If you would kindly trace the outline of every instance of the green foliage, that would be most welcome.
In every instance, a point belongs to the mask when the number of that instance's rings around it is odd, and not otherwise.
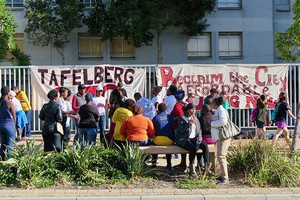
[[[147,165],[148,162],[149,164],[150,157],[146,153],[140,152],[139,147],[138,145],[132,144],[131,144],[127,142],[122,147],[118,147],[118,151],[122,159],[120,163],[122,167],[123,172],[130,178],[137,176],[140,176],[152,173],[155,169]]]
[[[13,41],[11,45],[11,52],[15,59],[15,65],[20,66],[29,66],[30,64],[30,56],[21,51],[21,50],[14,41]]]
[[[25,29],[25,31],[31,43],[38,46],[46,46],[50,45],[54,47],[62,57],[62,64],[64,64],[64,49],[69,42],[68,38],[70,33],[76,28],[82,28],[82,21],[84,17],[83,11],[84,11],[82,4],[75,0],[50,0],[46,1],[42,0],[34,0],[36,1],[27,0],[25,5],[26,11],[25,16],[28,20],[28,23]]]
[[[300,186],[300,166],[296,159],[291,159],[277,152],[275,148],[270,144],[263,141],[253,142],[248,145],[240,147],[233,147],[233,148],[228,157],[228,161],[232,170],[236,172],[244,172],[246,180],[251,184],[265,187],[265,186],[288,187],[296,187]]]
[[[300,39],[299,35],[300,31],[300,0],[295,0],[294,3],[292,10],[293,10],[295,16],[294,16],[292,25],[284,32],[280,32],[276,34],[275,35],[274,37],[275,41],[275,45],[274,43],[275,48],[279,53],[284,60],[289,61],[296,62],[300,55],[300,48],[299,50],[300,43]]]
[[[8,8],[5,6],[6,2],[5,0],[0,0],[0,45],[0,59],[4,58],[7,53],[7,52],[9,49],[9,45],[13,38],[15,30],[17,27],[14,17]]]
[[[191,177],[181,180],[177,180],[175,183],[176,186],[180,189],[212,189],[216,188],[216,181],[206,176],[203,176],[199,178],[189,178]]]

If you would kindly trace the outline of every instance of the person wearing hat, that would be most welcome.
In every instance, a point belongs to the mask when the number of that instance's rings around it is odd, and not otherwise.
[[[192,103],[188,103],[184,108],[184,115],[179,118],[177,131],[175,137],[175,141],[177,145],[189,151],[189,174],[194,177],[198,177],[195,171],[195,167],[194,163],[196,155],[197,155],[198,161],[201,159],[201,154],[197,154],[197,151],[200,149],[202,150],[204,157],[205,166],[209,166],[209,150],[207,144],[202,142],[202,135],[200,123],[195,115],[195,105]]]
[[[132,109],[133,116],[127,118],[123,123],[120,130],[120,134],[130,143],[138,144],[141,146],[146,146],[148,143],[150,139],[155,133],[155,129],[153,124],[151,120],[148,118],[142,115],[143,113],[143,109],[141,105],[135,104]]]
[[[94,106],[98,109],[99,115],[99,122],[97,126],[100,130],[100,140],[103,145],[104,143],[104,137],[105,137],[104,133],[106,120],[106,116],[105,116],[107,108],[108,108],[108,101],[103,95],[103,89],[101,85],[98,85],[96,89],[96,95],[93,99],[92,104]]]
[[[6,152],[7,150],[7,155],[10,156],[13,146],[15,138],[16,128],[15,130],[16,116],[14,106],[12,101],[9,100],[9,94],[10,90],[9,87],[5,86],[1,88],[0,109],[0,129],[1,147],[0,154],[3,162],[7,159],[6,156]]]
[[[49,102],[44,104],[40,112],[39,117],[43,122],[44,120],[42,131],[42,135],[44,143],[44,150],[45,152],[54,151],[60,152],[62,150],[61,135],[58,131],[57,128],[57,123],[61,123],[63,119],[62,116],[62,112],[60,107],[58,103],[58,94],[59,93],[54,90],[52,90],[48,92],[47,96],[49,100]]]
[[[73,96],[72,103],[72,107],[73,111],[78,112],[81,106],[85,104],[85,99],[84,94],[85,96],[86,89],[85,85],[81,84],[79,85],[78,86],[78,92]],[[74,147],[79,140],[80,140],[79,129],[78,130],[79,119],[74,119],[75,128],[76,130],[74,138]]]
[[[158,106],[161,102],[162,104],[162,99],[161,95],[160,91],[161,93],[162,87],[160,86],[156,86],[152,88],[152,95],[154,96],[151,100],[153,104],[154,105],[156,110],[158,110]]]
[[[92,104],[93,99],[93,95],[91,93],[87,93],[85,96],[86,104],[82,105],[79,110],[78,112],[80,119],[80,121],[78,127],[79,127],[80,141],[81,145],[84,141],[85,144],[91,145],[96,143],[97,131],[97,124],[99,120],[99,114],[98,109],[94,106]]]
[[[28,122],[26,115],[23,109],[19,100],[15,97],[16,95],[16,94],[12,89],[10,92],[10,98],[13,103],[16,114],[16,122],[17,120],[16,126],[17,134],[16,141],[20,141],[22,136],[22,131],[25,127]]]

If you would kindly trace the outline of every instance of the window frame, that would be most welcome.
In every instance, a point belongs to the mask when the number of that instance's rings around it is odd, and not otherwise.
[[[243,37],[242,32],[219,32],[218,39],[218,50],[219,58],[222,59],[230,59],[243,58]],[[230,46],[229,39],[230,41],[230,36],[239,36],[239,43],[240,51],[237,52],[240,52],[240,55],[230,55],[230,52],[236,52],[234,51],[230,51]],[[227,52],[228,52],[228,55],[221,55],[221,52],[224,52],[226,51],[221,51],[220,50],[221,45],[220,44],[220,40],[222,36],[226,36],[227,34],[228,40],[228,45],[227,47],[228,51],[225,52]]]
[[[227,0],[227,6],[220,6],[219,0],[217,2],[217,6],[219,10],[238,10],[242,9],[242,0],[238,0],[238,2],[239,6],[235,7],[237,6],[229,6],[231,0]],[[225,2],[224,4],[226,4]]]
[[[210,32],[204,32],[200,35],[192,36],[188,37],[187,48],[187,55],[188,59],[192,59],[211,58],[212,56],[212,33]],[[209,40],[208,42],[209,44],[209,51],[202,51],[198,49],[199,45],[201,42],[201,37],[204,37],[202,36],[207,36]],[[189,51],[189,43],[191,39],[196,40],[197,44],[197,51]],[[200,54],[204,54],[207,53],[210,55],[202,55]],[[193,55],[194,54],[196,55]]]
[[[23,9],[24,8],[25,0],[20,0],[23,2],[21,3],[13,3],[16,1],[21,1],[19,0],[9,0],[12,2],[9,4],[8,5],[7,0],[6,1],[5,6],[9,7],[13,9]]]
[[[85,9],[91,9],[95,7],[96,1],[94,0],[79,0],[79,3],[81,3]],[[87,5],[89,6],[86,6]]]
[[[99,36],[91,36],[87,33],[78,33],[78,58],[81,59],[99,58],[103,58],[104,49],[103,48],[103,42]],[[88,39],[89,41],[89,52],[87,56],[82,55],[83,53],[81,51],[81,39]],[[98,56],[97,57],[97,52],[95,53],[93,53],[93,47],[92,49],[93,40],[98,40],[102,43],[100,43],[101,47],[100,46],[101,51],[100,51]]]
[[[275,6],[274,6],[276,11],[279,12],[290,12],[291,10],[291,4],[290,0],[279,0],[275,0]],[[282,3],[284,1],[286,1],[287,4]],[[279,1],[281,2],[280,4]]]
[[[110,42],[110,58],[115,59],[122,58],[126,58],[130,59],[135,58],[135,48],[132,44],[128,44],[128,43],[125,39],[124,37],[114,37]],[[123,55],[115,55],[119,53],[113,53],[112,50],[113,52],[112,44],[113,46],[113,41],[115,40],[119,40],[121,39],[122,41],[122,49],[121,54]],[[130,55],[126,56],[126,53],[124,51],[124,45],[125,41],[128,45],[131,45],[133,49],[132,55]]]

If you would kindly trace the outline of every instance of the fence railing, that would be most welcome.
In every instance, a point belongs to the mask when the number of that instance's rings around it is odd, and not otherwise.
[[[6,85],[10,87],[17,86],[21,90],[25,91],[28,96],[30,103],[32,98],[32,91],[36,88],[31,83],[30,68],[27,66],[0,66],[0,81],[1,87]],[[289,93],[288,97],[292,113],[296,113],[297,104],[300,100],[299,96],[300,92],[300,84],[299,80],[300,74],[299,67],[298,63],[289,65],[288,80],[288,89]],[[121,65],[119,66],[134,68],[144,69],[146,73],[145,96],[150,98],[151,94],[151,88],[156,85],[156,65]],[[250,124],[249,117],[252,110],[250,109],[229,109],[229,113],[231,120],[241,128],[254,128]],[[41,122],[38,117],[40,110],[34,110],[32,116],[32,132],[41,132]],[[295,122],[291,118],[287,118],[287,124],[289,128],[293,127]],[[271,113],[271,110],[268,110],[269,117]]]

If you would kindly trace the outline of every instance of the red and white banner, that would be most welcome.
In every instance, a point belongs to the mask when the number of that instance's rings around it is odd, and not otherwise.
[[[191,92],[200,98],[196,103],[197,105],[197,110],[201,108],[203,104],[203,99],[208,95],[211,88],[216,88],[219,92],[223,91],[227,91],[229,95],[228,101],[229,100],[231,108],[238,108],[242,109],[255,107],[257,98],[262,94],[266,95],[269,101],[268,108],[273,108],[278,98],[280,92],[283,91],[288,92],[288,65],[283,64],[265,65],[216,65],[184,64],[180,65],[159,65],[157,71],[157,85],[161,85],[164,89],[161,91],[165,91],[171,84],[175,85],[180,89],[185,90],[186,94]]]
[[[108,98],[111,91],[115,89],[118,82],[122,82],[129,98],[133,98],[134,93],[137,92],[144,94],[146,79],[146,72],[144,69],[140,69],[107,65],[87,66],[80,66],[30,66],[31,71],[32,97],[32,105],[33,109],[40,110],[43,104],[49,101],[46,94],[53,89],[57,89],[63,86],[68,88],[72,91],[72,95],[77,93],[77,88],[79,84],[83,84],[87,87],[86,91],[95,94],[97,86],[100,85],[103,87],[105,97]]]

